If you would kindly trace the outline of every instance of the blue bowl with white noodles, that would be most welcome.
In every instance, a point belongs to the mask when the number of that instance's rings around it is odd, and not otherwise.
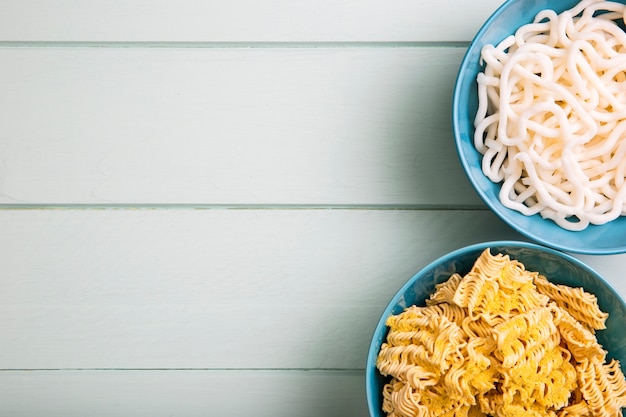
[[[610,2],[566,0],[506,0],[492,15],[480,29],[468,48],[460,66],[454,90],[452,114],[453,129],[458,155],[469,180],[485,204],[514,230],[539,243],[566,252],[600,255],[626,253],[626,88],[626,37],[623,19],[626,0]]]
[[[453,388],[436,391],[435,387],[455,386],[455,375],[460,375],[461,386],[467,385],[467,381],[479,381],[482,375],[464,377],[463,372],[473,372],[476,368],[469,364],[472,359],[469,347],[482,335],[477,331],[471,331],[471,321],[483,319],[477,314],[464,316],[455,312],[456,317],[449,320],[434,316],[430,324],[415,324],[399,330],[410,338],[392,338],[388,320],[393,316],[397,317],[413,306],[425,310],[436,308],[443,304],[457,303],[458,308],[467,310],[457,299],[457,294],[472,294],[471,287],[457,284],[456,289],[440,292],[444,297],[434,297],[435,305],[427,303],[439,284],[451,281],[453,274],[459,274],[467,284],[469,273],[486,251],[493,257],[501,255],[511,261],[521,262],[527,272],[541,274],[551,284],[570,287],[570,291],[560,286],[557,296],[581,290],[594,296],[597,309],[604,314],[603,326],[597,326],[593,336],[598,346],[606,351],[604,358],[598,360],[609,364],[612,360],[620,361],[622,374],[626,363],[626,333],[622,330],[626,317],[626,303],[618,291],[596,271],[572,256],[557,250],[533,243],[512,241],[494,241],[479,243],[460,248],[441,256],[424,267],[407,281],[388,302],[375,326],[369,347],[365,372],[366,395],[370,417],[385,417],[390,410],[410,410],[405,414],[399,412],[394,415],[417,415],[413,412],[417,404],[423,406],[430,392],[457,395]],[[572,344],[562,330],[569,327],[556,323],[549,334],[543,334],[543,340],[552,340],[552,336],[561,338],[552,341],[566,349],[574,351],[577,341]],[[390,357],[380,353],[395,343],[397,349],[392,357],[400,365],[412,368],[399,376],[393,374],[400,369],[385,371],[385,364],[378,359]],[[434,384],[415,385],[415,375],[426,367],[435,364],[429,372],[438,374]],[[506,292],[502,285],[495,296],[482,296],[485,304],[479,301],[474,305],[493,305],[496,310],[506,305],[507,297],[493,302],[496,296]],[[506,396],[507,388],[505,381],[516,381],[503,376],[485,391]],[[571,360],[576,363],[597,360],[584,351],[567,356],[563,354],[564,361]],[[557,308],[586,314],[592,311],[591,303],[587,303],[585,308],[573,308],[577,303],[565,304],[560,300]],[[492,277],[504,276],[508,270],[497,263],[496,267],[477,269]],[[453,408],[459,411],[459,415],[471,405],[472,401],[453,398]],[[544,389],[549,390],[548,384],[538,394],[524,400],[522,406],[543,400]],[[436,367],[436,358],[453,358],[454,362],[448,369]],[[457,339],[452,348],[450,342],[453,338],[443,336],[455,334],[447,330],[454,327],[459,332],[464,331],[464,339]],[[525,349],[531,352],[543,352],[542,362],[554,349],[537,350],[537,345],[525,344]],[[538,341],[539,328],[543,328],[540,322],[527,327],[534,341]],[[537,311],[554,307],[550,300],[538,301],[539,307],[528,307]],[[514,311],[512,318],[502,317],[505,326],[520,317]],[[509,369],[521,368],[527,363],[522,360],[527,356],[519,354],[520,366],[516,364]],[[524,336],[518,335],[518,339],[503,344],[525,343]],[[491,368],[504,373],[504,367],[492,362]],[[558,366],[541,368],[540,362],[535,362],[537,369],[564,369]],[[498,328],[498,323],[486,328],[493,335]],[[494,359],[498,354],[499,346],[490,348]],[[573,403],[578,401],[575,393],[566,398]],[[560,320],[560,314],[555,314],[545,321]],[[616,407],[621,407],[607,398],[604,403]],[[553,385],[560,384],[558,379],[549,379]],[[474,406],[486,407],[485,403],[476,402]],[[422,342],[422,340],[435,340],[432,344]],[[529,385],[535,388],[539,385],[532,381]],[[626,398],[621,398],[619,402],[626,405]],[[571,404],[567,403],[557,410],[562,410]],[[420,381],[431,378],[428,373]],[[390,398],[390,386],[395,388]],[[572,392],[579,388],[569,386]],[[530,299],[517,296],[517,300]],[[429,410],[437,415],[437,410]],[[409,391],[403,388],[410,385]],[[534,360],[539,356],[531,355]],[[529,413],[516,415],[534,415]],[[529,378],[536,374],[531,372]],[[550,293],[541,289],[544,294]]]

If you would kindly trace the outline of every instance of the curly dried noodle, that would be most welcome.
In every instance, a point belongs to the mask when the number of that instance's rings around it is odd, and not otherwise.
[[[438,285],[424,307],[412,306],[388,318],[389,333],[378,354],[377,367],[382,375],[391,377],[383,390],[383,410],[390,417],[486,416],[505,417],[539,416],[562,417],[580,416],[617,417],[626,405],[626,381],[617,360],[607,361],[606,352],[596,339],[595,332],[604,328],[608,315],[600,310],[595,296],[581,289],[552,283],[539,273],[526,270],[523,264],[503,254],[492,255],[488,248],[477,259],[470,272],[463,276],[455,273],[445,282]]]
[[[486,68],[477,76],[479,105],[475,120],[474,146],[482,155],[482,171],[493,182],[502,183],[499,198],[503,205],[527,215],[540,214],[568,230],[583,230],[591,224],[604,224],[626,213],[626,34],[615,22],[624,18],[626,6],[614,1],[584,0],[573,8],[558,15],[553,10],[543,10],[536,15],[534,22],[523,26],[496,46],[486,45],[480,54]]]

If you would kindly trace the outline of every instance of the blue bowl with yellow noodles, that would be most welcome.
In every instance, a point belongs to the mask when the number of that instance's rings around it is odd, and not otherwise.
[[[462,166],[471,184],[484,203],[510,227],[536,242],[567,252],[590,254],[613,254],[626,252],[626,217],[621,215],[614,218],[616,211],[611,214],[603,213],[600,202],[595,210],[598,214],[592,214],[592,218],[600,218],[581,230],[572,230],[564,228],[552,219],[532,210],[522,212],[503,202],[500,192],[503,188],[503,180],[495,177],[490,179],[483,169],[483,153],[479,152],[474,142],[476,129],[474,124],[479,106],[477,75],[485,70],[486,62],[481,57],[481,50],[487,45],[497,45],[524,25],[531,23],[539,11],[551,9],[558,13],[568,10],[578,4],[579,0],[507,0],[492,14],[479,30],[470,44],[460,66],[454,88],[452,110],[452,125],[457,152]],[[569,170],[574,178],[569,185],[564,184],[561,174],[553,174],[550,166],[541,169],[541,178],[553,178],[557,189],[552,195],[558,196],[567,193],[563,200],[550,197],[550,201],[558,202],[557,211],[563,215],[568,223],[578,223],[567,219],[578,219],[567,210],[585,210],[586,204],[597,198],[602,202],[606,198],[622,201],[626,192],[626,187],[616,184],[614,189],[625,190],[619,193],[601,191],[600,181],[605,181],[595,177],[596,173],[580,174],[582,163]],[[535,154],[550,155],[545,158],[550,164],[563,157],[571,162],[572,148],[558,152],[545,150],[551,145],[546,143]],[[593,155],[585,150],[585,158],[598,158],[612,154],[613,150],[604,152],[600,150]],[[538,184],[537,175],[526,177],[526,186]],[[583,187],[593,190],[593,198],[584,197]],[[622,182],[621,170],[624,164],[619,163],[620,171],[616,173],[617,182]],[[537,191],[535,200],[541,198],[543,202],[547,201],[543,194]],[[509,183],[503,194],[509,196],[512,188]],[[612,173],[615,168],[607,165],[604,169]],[[575,195],[570,195],[572,182],[572,189],[578,190]],[[526,164],[532,162],[534,157],[526,159]],[[523,200],[520,190],[516,198]],[[626,3],[626,0],[617,0],[618,4]],[[616,24],[624,26],[620,19]],[[579,79],[586,80],[584,73]],[[540,72],[531,68],[529,72]],[[549,185],[543,189],[552,190]],[[545,127],[546,123],[536,122]],[[594,95],[594,91],[584,93]],[[510,135],[518,135],[517,130]],[[532,111],[540,112],[537,107]],[[612,132],[616,129],[606,129]]]
[[[511,241],[494,241],[467,246],[442,256],[419,271],[396,293],[383,312],[373,334],[366,363],[366,393],[370,417],[383,417],[391,410],[403,410],[411,415],[418,406],[439,414],[451,407],[460,415],[470,411],[472,401],[485,412],[498,407],[510,414],[528,415],[539,408],[560,410],[564,407],[616,407],[626,406],[626,394],[617,392],[626,388],[622,373],[611,383],[611,398],[596,398],[591,395],[595,386],[587,384],[584,393],[576,381],[594,379],[591,375],[596,372],[597,380],[605,380],[613,367],[626,363],[626,304],[618,292],[599,274],[576,258],[550,248],[531,243]]]

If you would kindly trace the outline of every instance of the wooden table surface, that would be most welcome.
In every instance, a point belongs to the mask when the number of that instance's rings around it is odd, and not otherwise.
[[[502,1],[330,0],[126,0],[115,3],[101,0],[0,0],[0,416],[268,416],[366,416],[364,368],[370,337],[384,307],[399,287],[423,266],[451,250],[480,241],[522,238],[490,212],[469,185],[456,155],[450,123],[451,96],[458,67],[471,38]],[[626,294],[625,256],[579,256]]]

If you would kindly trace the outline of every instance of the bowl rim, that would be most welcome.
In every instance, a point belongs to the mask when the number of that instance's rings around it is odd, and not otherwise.
[[[484,190],[479,187],[468,171],[471,165],[467,157],[462,151],[462,139],[459,125],[461,104],[461,92],[464,81],[459,75],[469,68],[470,60],[478,49],[477,42],[492,26],[493,22],[509,8],[515,5],[519,0],[505,0],[488,18],[481,26],[471,41],[464,54],[458,70],[454,85],[452,99],[452,128],[456,152],[467,178],[480,198],[492,212],[496,214],[500,219],[517,232],[543,245],[567,252],[592,255],[609,255],[626,253],[626,244],[607,247],[588,247],[574,244],[574,238],[568,242],[555,242],[548,236],[539,234],[519,225],[516,220],[505,214],[509,209],[497,201],[488,197]],[[538,217],[542,221],[548,222],[549,220]],[[594,224],[587,227],[602,227]],[[572,236],[580,232],[572,231]]]
[[[386,321],[395,306],[412,285],[427,272],[444,263],[452,260],[467,252],[484,250],[491,247],[510,247],[530,249],[553,255],[571,263],[576,267],[584,270],[595,278],[626,307],[626,300],[613,285],[601,274],[581,260],[571,255],[548,246],[532,242],[512,240],[492,240],[466,245],[445,253],[422,267],[401,286],[388,302],[380,315],[371,336],[365,366],[365,379],[367,407],[370,416],[376,416],[380,410],[374,410],[373,400],[374,396],[379,396],[380,392],[373,392],[373,385],[372,380],[377,372],[375,363],[378,352],[377,340],[376,336],[385,331]]]

